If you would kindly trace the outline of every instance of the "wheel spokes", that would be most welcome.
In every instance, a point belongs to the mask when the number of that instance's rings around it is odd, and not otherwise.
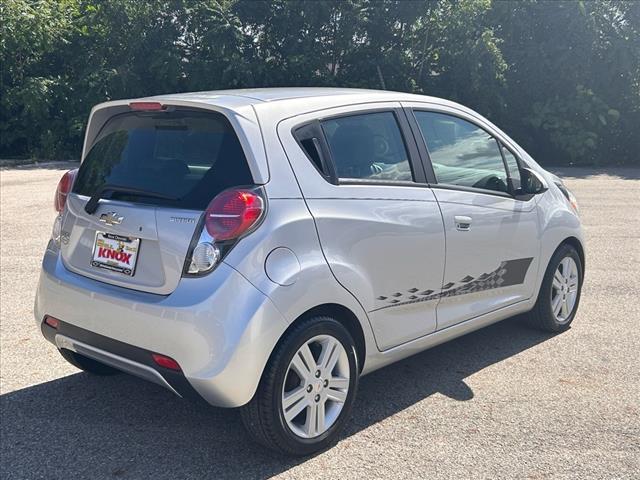
[[[561,294],[557,294],[555,298],[552,301],[552,308],[553,314],[557,317],[560,311],[563,302],[562,301],[562,296]]]
[[[305,433],[308,437],[312,437],[317,435],[317,404],[311,404],[308,408],[306,415],[306,419],[304,424],[303,429]]]
[[[285,407],[285,418],[287,422],[290,422],[300,414],[304,409],[309,407],[309,404],[306,398],[303,398],[297,401],[299,402],[293,404],[288,410]]]
[[[324,432],[326,428],[325,425],[325,402],[321,402],[317,404],[316,413],[316,431],[318,434]]]
[[[329,338],[323,343],[322,348],[318,362],[318,366],[323,369],[326,369],[333,354],[338,348],[338,343],[334,338]]]
[[[328,387],[331,389],[347,389],[349,386],[349,380],[348,378],[338,377],[332,377],[329,381]]]
[[[291,367],[300,378],[304,380],[310,376],[311,372],[307,365],[304,361],[299,351],[294,356],[291,363]]]
[[[296,389],[292,391],[285,394],[283,398],[283,408],[288,411],[293,406],[297,404],[302,400],[304,400],[307,392],[304,386],[301,386]]]
[[[312,438],[322,434],[336,421],[347,399],[349,387],[350,365],[346,350],[340,341],[329,335],[319,335],[305,342],[293,356],[286,373],[282,394],[282,409],[286,423],[296,435],[306,438]],[[298,380],[297,385],[292,388],[292,380]],[[291,371],[295,377],[289,377]]]
[[[562,274],[566,282],[571,277],[572,271],[572,266],[573,262],[571,258],[567,257],[566,257],[561,261],[562,267]]]
[[[322,367],[329,376],[334,369],[337,362],[341,352],[341,350],[338,346],[337,340],[331,347],[332,348],[327,347],[327,351],[329,352],[324,359],[324,363],[320,363]]]
[[[562,285],[564,282],[564,277],[562,273],[559,269],[557,269],[554,275],[554,283],[556,282],[560,285]]]
[[[314,372],[317,367],[316,361],[312,354],[308,343],[300,348],[299,352],[306,365],[308,366],[309,372]]]
[[[346,400],[347,396],[347,392],[346,392],[339,390],[329,389],[327,393],[327,399],[336,402],[340,403],[344,403]]]

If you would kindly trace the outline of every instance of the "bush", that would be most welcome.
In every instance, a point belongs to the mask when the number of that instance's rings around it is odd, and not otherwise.
[[[637,164],[640,141],[640,2],[525,1],[521,2],[480,0],[402,1],[344,0],[321,1],[147,0],[4,0],[2,5],[0,157],[79,158],[85,122],[91,106],[102,101],[180,91],[269,86],[343,86],[399,90],[444,97],[464,103],[498,123],[542,163]]]

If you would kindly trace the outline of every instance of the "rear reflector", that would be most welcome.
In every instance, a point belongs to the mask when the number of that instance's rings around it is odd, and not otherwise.
[[[44,323],[51,327],[55,329],[58,329],[60,321],[59,320],[55,318],[50,316],[46,316],[44,320]]]
[[[166,107],[161,104],[162,103],[156,102],[130,102],[129,106],[131,110],[140,111],[157,111],[164,110]]]
[[[167,356],[153,353],[152,356],[153,359],[156,364],[161,367],[173,370],[180,371],[181,369],[178,363],[173,359]]]

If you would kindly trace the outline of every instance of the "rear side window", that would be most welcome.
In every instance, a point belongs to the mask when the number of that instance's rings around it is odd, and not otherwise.
[[[318,122],[315,121],[311,123],[298,128],[293,132],[296,140],[314,166],[328,181],[332,181],[333,173],[331,167],[326,160],[326,148],[323,152],[322,135],[322,131]]]
[[[133,112],[114,116],[105,124],[81,165],[74,186],[74,193],[90,196],[107,184],[154,192],[177,199],[168,200],[117,193],[113,197],[142,203],[164,205],[189,209],[204,209],[215,195],[229,187],[252,184],[252,178],[246,159],[236,134],[227,119],[220,113],[178,110],[170,112]]]
[[[506,192],[508,191],[508,179],[499,145],[496,139],[484,130],[472,123],[454,116],[434,112],[416,111],[415,115],[426,144],[438,183]]]
[[[395,115],[391,112],[372,113],[348,116],[325,120],[321,123],[331,154],[338,178],[343,179],[353,179],[391,181],[414,181],[407,150]]]

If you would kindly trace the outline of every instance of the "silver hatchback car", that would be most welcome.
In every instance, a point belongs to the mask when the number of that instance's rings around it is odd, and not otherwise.
[[[323,449],[335,441],[353,406],[359,377],[410,355],[495,322],[523,313],[536,326],[556,333],[569,328],[578,307],[584,268],[584,241],[576,201],[559,178],[546,171],[500,129],[470,109],[443,99],[401,93],[343,89],[292,88],[199,92],[104,103],[92,108],[80,167],[63,175],[54,201],[58,214],[43,262],[34,315],[44,334],[74,366],[97,375],[124,371],[156,383],[181,396],[195,395],[218,407],[241,407],[241,416],[250,434],[263,444],[285,453],[303,455]]]

